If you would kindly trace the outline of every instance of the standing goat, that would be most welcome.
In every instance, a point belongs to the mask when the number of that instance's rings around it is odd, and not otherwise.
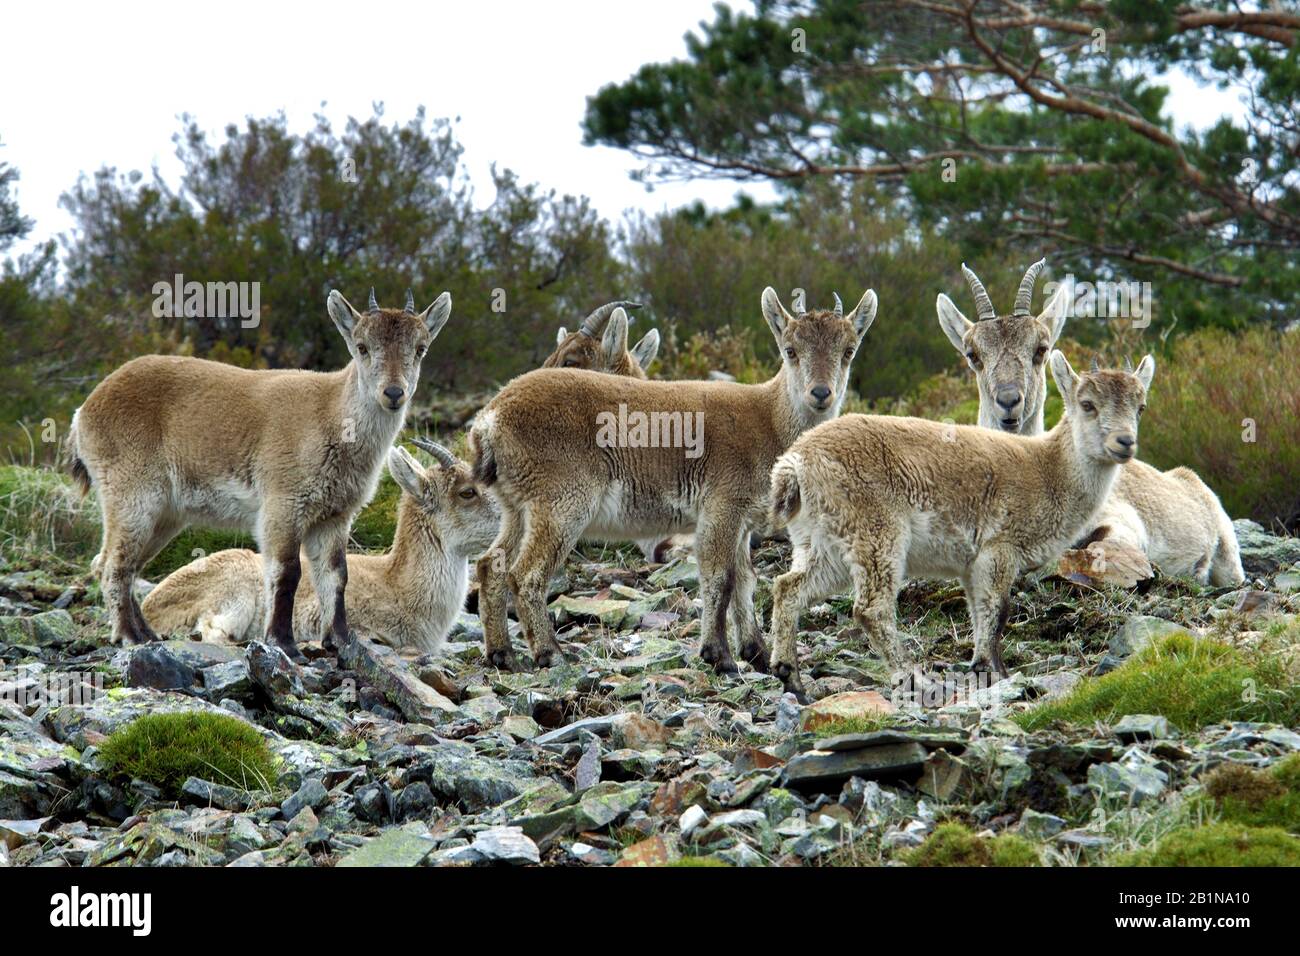
[[[468,438],[476,475],[492,486],[503,511],[501,530],[489,554],[479,561],[480,607],[489,661],[499,667],[513,666],[506,621],[506,587],[510,590],[536,666],[547,667],[561,655],[545,606],[546,586],[553,571],[581,537],[616,540],[696,531],[703,607],[701,656],[721,672],[736,670],[726,634],[729,611],[744,659],[762,667],[768,655],[753,614],[754,571],[750,562],[747,530],[764,523],[771,464],[803,431],[837,415],[847,387],[851,362],[877,311],[876,294],[868,290],[847,318],[836,295],[836,310],[789,315],[770,287],[762,293],[762,311],[783,354],[782,369],[761,386],[711,381],[656,382],[564,369],[541,369],[508,383],[480,414]]]
[[[349,555],[348,560],[348,617],[351,625],[399,649],[435,654],[464,603],[468,587],[468,560],[482,553],[497,534],[500,512],[483,487],[472,480],[470,468],[437,443],[414,438],[413,442],[433,455],[438,465],[426,470],[400,446],[390,449],[387,467],[402,491],[392,547],[385,555]],[[144,598],[141,609],[147,622],[160,633],[197,631],[203,640],[240,643],[259,638],[266,626],[263,557],[251,550],[224,550],[193,562],[172,573]],[[306,580],[299,584],[293,615],[295,633],[323,636],[330,623]]]
[[[1142,552],[1166,574],[1191,576],[1201,584],[1234,585],[1244,581],[1235,531],[1217,496],[1192,470],[1182,467],[1162,472],[1136,459],[1123,469],[1113,491],[1079,543],[1106,542]],[[1056,341],[1068,312],[1067,287],[1063,284],[1037,320],[1029,314],[1034,286],[1045,259],[1031,265],[1020,284],[1012,316],[997,318],[988,295],[978,278],[963,265],[962,270],[976,297],[979,322],[969,322],[946,295],[939,295],[936,305],[941,327],[974,371],[978,388],[980,426],[1033,436],[1043,432],[1043,398],[1046,393],[1046,370],[1040,356]]]
[[[301,572],[300,549],[307,555],[316,592],[336,642],[347,638],[344,592],[347,580],[346,543],[352,519],[374,493],[386,454],[401,428],[419,377],[421,360],[450,315],[451,299],[446,292],[418,315],[410,291],[404,309],[379,309],[372,289],[367,312],[360,313],[336,290],[328,295],[328,311],[353,357],[347,368],[329,373],[294,370],[252,371],[189,357],[148,356],[129,361],[99,384],[74,415],[71,433],[72,471],[84,491],[97,489],[104,522],[103,543],[91,567],[100,575],[116,641],[156,640],[131,590],[136,575],[180,530],[192,523],[253,529],[264,557],[269,637],[294,657],[293,607]]]
[[[974,632],[973,667],[1006,675],[999,644],[1009,607],[1009,592],[1018,574],[1052,560],[1079,535],[1107,495],[1121,467],[1135,456],[1139,418],[1154,371],[1154,360],[1147,355],[1135,373],[1099,370],[1078,376],[1058,350],[1050,356],[1051,370],[1065,402],[1066,414],[1052,432],[1033,438],[903,417],[847,415],[804,434],[774,466],[772,480],[773,524],[788,526],[793,546],[792,569],[774,582],[772,671],[790,691],[803,696],[796,655],[796,629],[799,612],[814,600],[853,585],[853,617],[875,650],[894,666],[906,660],[895,630],[896,596],[907,578],[959,578],[965,592]]]
[[[621,321],[610,321],[615,311],[641,307],[638,303],[626,301],[614,301],[601,306],[588,315],[579,328],[570,334],[563,325],[558,329],[556,347],[541,367],[585,369],[644,379],[649,366],[656,356],[660,342],[659,332],[652,328],[631,350],[627,346],[629,321],[624,310]]]

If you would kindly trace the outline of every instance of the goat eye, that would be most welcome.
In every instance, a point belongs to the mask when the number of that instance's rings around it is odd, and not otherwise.
[[[1034,359],[1036,363],[1041,363],[1047,352],[1047,348],[1044,346],[1039,346],[1035,353]]]
[[[1145,411],[1147,407],[1145,404],[1139,406],[1137,412],[1140,417]]]
[[[1096,412],[1096,407],[1092,401],[1082,401],[1080,404],[1083,411],[1090,414]]]
[[[852,360],[855,354],[853,349],[846,349],[844,355],[844,359],[847,363]]]
[[[359,354],[363,357],[367,357],[369,354],[369,350],[368,346],[363,343],[357,343],[357,349]]]
[[[568,368],[572,368],[577,367],[578,363],[574,360],[570,359],[566,359],[563,364],[563,367]]]
[[[966,352],[966,356],[971,363],[978,367],[981,363],[978,354],[973,350]]]
[[[464,488],[459,493],[459,497],[466,500],[473,499],[476,495],[476,491],[472,488]]]
[[[792,348],[785,348],[785,354],[789,359],[793,360],[797,358],[797,352]]]
[[[416,347],[415,352],[415,357],[417,360],[423,357],[427,350],[426,346],[421,345]]]

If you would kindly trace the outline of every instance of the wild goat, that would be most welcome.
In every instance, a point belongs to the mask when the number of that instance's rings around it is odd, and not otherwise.
[[[1234,529],[1216,494],[1191,470],[1182,467],[1162,472],[1137,459],[1122,470],[1113,490],[1079,543],[1108,542],[1142,552],[1166,574],[1191,576],[1201,584],[1232,585],[1245,581]],[[1064,284],[1037,320],[1029,314],[1034,286],[1045,260],[1034,263],[1022,279],[1011,316],[997,318],[986,290],[975,275],[963,265],[963,272],[975,295],[979,322],[969,322],[945,295],[938,296],[937,311],[941,327],[975,373],[979,396],[979,424],[1028,436],[1043,432],[1043,398],[1046,393],[1046,370],[1041,357],[1056,340],[1067,315],[1067,288]]]
[[[563,325],[558,331],[556,349],[543,364],[543,368],[567,368],[584,369],[640,379],[647,379],[646,371],[656,356],[660,340],[658,331],[652,328],[629,352],[627,345],[629,319],[623,310],[621,319],[610,318],[617,310],[641,307],[638,302],[616,301],[602,306],[592,312],[575,333],[568,333]],[[663,560],[672,545],[671,539],[650,538],[635,542],[648,562],[657,563]]]
[[[762,311],[782,352],[782,369],[761,386],[712,381],[645,381],[568,369],[539,369],[510,381],[479,415],[468,439],[476,476],[492,487],[503,510],[501,530],[488,555],[479,560],[480,608],[489,660],[498,667],[514,666],[506,626],[506,586],[513,592],[518,615],[537,667],[548,666],[561,655],[545,608],[546,586],[552,572],[581,537],[616,540],[696,531],[703,607],[701,656],[721,672],[736,669],[726,635],[729,611],[745,659],[763,665],[768,654],[753,615],[754,572],[750,562],[747,530],[764,522],[771,464],[804,430],[835,416],[842,405],[852,360],[877,311],[876,294],[869,290],[846,318],[837,295],[835,310],[789,315],[770,287],[762,293]]]
[[[896,595],[907,578],[959,578],[965,591],[974,633],[973,667],[1006,675],[999,640],[1009,610],[1008,595],[1017,575],[1053,559],[1076,538],[1111,489],[1118,470],[1135,456],[1139,418],[1155,368],[1149,355],[1134,373],[1101,370],[1077,375],[1059,351],[1052,352],[1049,364],[1065,402],[1066,414],[1050,433],[1032,438],[905,417],[849,415],[821,425],[799,438],[774,466],[771,492],[773,524],[788,526],[794,550],[791,570],[774,582],[772,671],[791,692],[803,696],[796,655],[796,628],[799,612],[814,600],[853,585],[853,617],[873,647],[895,666],[906,660],[895,630]]]
[[[388,469],[402,491],[392,547],[386,555],[349,555],[348,614],[351,625],[397,648],[436,653],[464,602],[468,587],[468,560],[482,553],[497,534],[500,512],[483,487],[473,480],[468,466],[436,443],[414,438],[413,443],[432,454],[438,466],[425,469],[399,445],[388,451]],[[169,575],[142,600],[144,619],[159,633],[198,632],[203,640],[241,643],[260,637],[266,627],[263,556],[248,550],[226,550],[196,560]],[[307,581],[300,582],[292,616],[296,634],[324,636],[329,621]]]
[[[638,302],[616,301],[601,306],[588,315],[579,328],[570,334],[563,325],[558,330],[556,348],[543,363],[543,368],[568,368],[585,369],[644,379],[649,366],[656,356],[660,342],[659,332],[652,328],[630,351],[627,346],[629,321],[626,317],[620,322],[611,322],[611,317],[617,309],[639,308]]]
[[[344,593],[347,580],[346,543],[352,518],[374,493],[387,452],[402,427],[408,403],[417,385],[422,357],[450,315],[451,299],[447,292],[417,315],[410,291],[404,309],[379,309],[372,289],[367,312],[360,313],[336,290],[328,295],[328,311],[353,357],[348,366],[331,374],[292,370],[254,371],[189,357],[147,356],[126,363],[98,385],[74,415],[71,433],[72,471],[84,491],[97,489],[103,517],[104,540],[91,568],[100,575],[116,641],[156,640],[131,590],[141,568],[189,523],[252,528],[263,556],[269,617],[266,634],[292,656],[298,656],[292,627],[294,600],[301,574],[300,549],[307,555],[316,592],[332,627],[326,641],[347,639]]]

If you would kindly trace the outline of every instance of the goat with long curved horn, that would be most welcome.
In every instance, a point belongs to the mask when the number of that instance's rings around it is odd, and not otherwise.
[[[431,455],[445,468],[453,467],[458,463],[456,458],[446,447],[427,439],[418,437],[414,437],[409,440],[415,445]]]
[[[974,295],[976,302],[977,315],[980,320],[995,318],[996,314],[990,298],[985,288],[976,275],[963,263],[961,269]]]
[[[619,300],[604,304],[591,312],[584,320],[578,331],[591,338],[598,338],[603,332],[604,328],[610,317],[617,308],[631,309],[641,307],[641,303],[623,300]]]
[[[843,304],[838,294],[833,292],[834,306],[833,310],[834,314],[837,318],[843,318]]]
[[[368,311],[378,311],[379,307],[376,298],[374,289],[372,286],[369,294]]]
[[[412,290],[409,287],[406,294],[406,302],[404,308],[404,312],[411,314],[415,314],[415,304]]]
[[[1022,279],[1015,300],[1013,315],[1026,316],[1031,314],[1032,297],[1037,278],[1045,264],[1045,258],[1041,258],[1031,265]]]

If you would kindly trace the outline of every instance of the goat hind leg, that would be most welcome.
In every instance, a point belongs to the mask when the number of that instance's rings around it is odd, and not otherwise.
[[[523,519],[517,510],[502,501],[502,516],[498,533],[491,547],[476,562],[476,571],[479,584],[479,614],[484,633],[484,652],[489,665],[500,669],[512,671],[520,669],[510,646],[507,606],[506,572],[517,557],[523,536]]]
[[[563,652],[555,638],[554,631],[546,607],[547,588],[551,575],[577,543],[586,521],[583,516],[533,504],[529,510],[526,533],[520,552],[507,577],[507,583],[515,598],[517,614],[536,667],[547,668],[563,659]]]

